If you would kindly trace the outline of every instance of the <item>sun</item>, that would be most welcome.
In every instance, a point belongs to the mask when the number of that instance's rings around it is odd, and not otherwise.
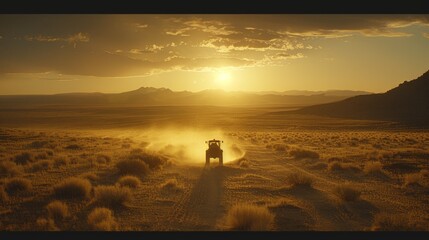
[[[220,82],[229,82],[231,78],[231,74],[227,72],[223,71],[222,71],[218,73],[217,80]]]
[[[224,89],[229,87],[232,77],[230,72],[223,70],[222,70],[218,72],[217,71],[215,81],[216,79],[216,85]]]

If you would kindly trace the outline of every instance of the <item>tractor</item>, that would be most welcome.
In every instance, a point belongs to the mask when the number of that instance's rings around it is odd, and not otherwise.
[[[206,151],[206,166],[209,166],[210,164],[210,158],[219,158],[219,166],[222,166],[223,164],[223,151],[221,148],[221,141],[223,144],[223,141],[212,139],[214,140],[205,141],[205,143],[208,143],[208,148]]]

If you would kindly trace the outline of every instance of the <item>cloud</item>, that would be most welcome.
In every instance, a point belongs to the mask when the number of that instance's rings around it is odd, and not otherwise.
[[[190,37],[192,32],[201,31],[201,32],[216,35],[230,35],[236,33],[231,25],[217,20],[205,20],[201,18],[194,18],[190,19],[182,18],[173,18],[169,20],[179,24],[179,27],[175,28],[176,29],[171,29],[165,32],[168,35]]]
[[[400,31],[399,29],[415,25],[429,26],[429,15],[375,15],[353,14],[346,15],[336,14],[332,15],[326,14],[313,14],[309,15],[299,14],[286,14],[282,15],[232,15],[224,16],[223,20],[234,23],[235,28],[248,30],[265,29],[287,35],[299,37],[310,37],[333,38],[346,37],[358,34],[366,36],[393,37],[405,37],[411,35]]]
[[[63,37],[47,36],[43,35],[29,36],[25,36],[25,40],[30,41],[49,42],[68,42],[69,44],[73,44],[74,48],[76,48],[77,43],[80,42],[89,42],[90,39],[88,34],[86,34],[79,32],[79,33],[72,35],[67,36],[69,37]]]
[[[56,49],[57,52],[33,52],[33,54],[26,55],[26,57],[12,56],[8,59],[0,58],[0,73],[34,73],[53,72],[65,75],[79,75],[103,77],[145,76],[167,71],[176,70],[199,71],[215,68],[231,66],[234,67],[240,67],[247,66],[255,62],[245,59],[224,57],[204,58],[172,57],[159,61],[152,61],[137,59],[106,51],[100,52],[95,51],[89,52],[84,49],[77,49]],[[59,61],[56,57],[62,54],[66,56]]]
[[[144,24],[136,23],[135,26],[140,29],[143,29],[148,27],[149,25],[148,24]]]
[[[0,73],[21,72],[47,72],[51,71],[65,74],[114,77],[120,77],[151,74],[178,69],[189,71],[203,71],[210,69],[229,66],[236,68],[266,65],[281,65],[288,61],[309,57],[325,43],[355,36],[366,37],[408,37],[423,29],[422,35],[428,39],[429,15],[363,15],[359,14],[341,15],[306,15],[302,14],[242,15],[208,15],[85,15],[81,16],[67,15],[0,15],[1,50]],[[66,48],[68,43],[75,48]],[[35,41],[47,44],[34,44]],[[419,28],[410,28],[410,26],[419,26]]]
[[[153,44],[148,46],[147,46],[143,49],[130,49],[128,52],[128,53],[135,54],[154,53],[155,53],[163,49],[167,46],[171,46],[169,45],[164,46],[160,45]],[[122,52],[121,50],[120,52]]]
[[[218,37],[203,41],[199,46],[202,47],[212,48],[219,52],[227,53],[233,51],[262,51],[260,52],[269,51],[276,51],[293,50],[298,48],[302,48],[303,44],[295,44],[288,40],[279,38],[280,39],[263,40],[244,38],[238,40]]]

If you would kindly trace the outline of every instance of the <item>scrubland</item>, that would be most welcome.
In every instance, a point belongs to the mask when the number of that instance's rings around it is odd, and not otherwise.
[[[342,230],[346,231],[429,230],[429,173],[429,132],[410,129],[391,130],[368,128],[313,128],[314,124],[304,129],[294,128],[291,124],[283,128],[279,122],[273,130],[268,126],[255,128],[218,128],[211,131],[203,131],[199,128],[152,128],[124,129],[108,131],[81,129],[69,129],[0,127],[0,230],[13,231],[31,230],[50,231],[79,231],[88,230],[117,231],[217,230],[221,231],[288,230]],[[205,141],[214,138],[223,140],[224,166],[218,166],[217,159],[211,159],[210,167],[205,167]]]

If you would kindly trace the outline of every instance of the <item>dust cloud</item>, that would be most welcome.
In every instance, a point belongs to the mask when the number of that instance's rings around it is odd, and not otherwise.
[[[205,164],[205,152],[209,146],[204,142],[213,139],[222,140],[221,148],[223,149],[224,159],[224,163],[225,163],[235,160],[244,156],[245,152],[236,144],[236,140],[232,138],[220,130],[206,130],[187,128],[149,128],[151,129],[122,132],[120,137],[127,137],[139,143],[141,147],[149,151],[159,153],[167,156],[173,159],[178,163],[197,164]],[[211,159],[211,162],[217,162],[217,159]]]

